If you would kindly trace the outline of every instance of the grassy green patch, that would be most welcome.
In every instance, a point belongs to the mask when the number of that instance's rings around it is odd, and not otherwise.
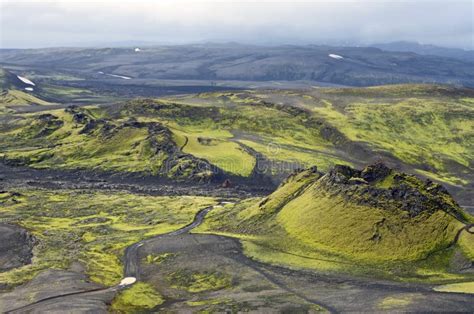
[[[204,306],[209,305],[213,305],[224,304],[230,301],[230,299],[206,299],[208,300],[191,301],[187,301],[186,304],[193,307]]]
[[[236,143],[226,140],[199,136],[187,135],[188,141],[183,150],[184,152],[189,153],[197,157],[206,159],[213,164],[230,173],[245,176],[249,176],[251,173],[255,165],[255,159],[247,153]]]
[[[469,139],[474,135],[474,108],[470,105],[465,105],[452,98],[441,99],[431,98],[404,98],[400,100],[389,98],[377,103],[360,99],[345,106],[343,110],[337,108],[329,102],[325,107],[315,107],[314,111],[340,130],[351,140],[365,142],[376,149],[388,151],[405,163],[417,166],[424,166],[419,171],[435,173],[436,178],[452,184],[465,184],[466,182],[451,173],[461,173],[472,167],[472,157],[474,153],[474,147]]]
[[[305,147],[293,146],[295,145],[282,144],[278,142],[267,142],[259,143],[248,140],[239,140],[244,144],[254,149],[265,156],[275,164],[273,171],[274,172],[278,173],[278,162],[296,163],[305,168],[316,165],[322,171],[326,171],[333,166],[337,164],[342,164],[351,165],[351,162],[346,161],[338,157],[328,149],[329,150],[312,150]]]
[[[404,308],[412,303],[417,296],[415,295],[407,294],[405,295],[395,296],[391,296],[387,297],[380,301],[381,302],[377,305],[379,309],[384,310],[399,309]]]
[[[463,293],[474,294],[474,282],[465,282],[463,283],[458,283],[450,284],[439,286],[435,288],[436,291],[445,292],[459,293]]]
[[[166,261],[168,261],[175,257],[178,254],[172,253],[162,253],[164,254],[154,255],[147,255],[145,259],[145,262],[149,264],[160,264]]]
[[[167,279],[170,283],[171,287],[178,289],[184,290],[188,291],[192,293],[197,293],[207,291],[211,291],[223,289],[231,286],[232,282],[232,278],[230,275],[216,271],[198,272],[187,270],[179,270],[168,275]]]
[[[465,254],[470,260],[474,260],[474,234],[469,233],[465,231],[463,231],[460,236],[458,242],[459,245],[462,250]],[[471,230],[474,229],[474,228],[471,228]]]
[[[154,290],[152,286],[146,283],[141,282],[137,282],[129,288],[120,292],[115,298],[111,305],[111,309],[118,312],[123,313],[129,313],[133,312],[150,310],[163,303],[164,301],[163,297],[158,293]]]
[[[41,105],[45,106],[47,105],[51,105],[52,103],[41,99],[33,95],[23,91],[17,90],[11,89],[13,90],[8,90],[4,91],[0,90],[0,114],[4,113],[8,113],[13,110],[9,109],[12,108],[31,105]]]
[[[87,273],[93,281],[107,285],[117,284],[122,277],[123,266],[120,260],[126,247],[144,238],[175,230],[191,222],[199,210],[215,203],[212,198],[200,197],[160,197],[129,194],[121,192],[54,191],[44,190],[21,190],[19,195],[11,194],[1,199],[2,210],[0,212],[0,217],[3,221],[18,224],[28,229],[41,242],[35,247],[33,264],[0,274],[0,280],[10,284],[18,284],[28,280],[39,271],[50,268],[58,268],[67,269],[72,261],[80,261],[85,265]]]
[[[384,209],[380,209],[351,204],[339,197],[324,197],[313,191],[309,191],[299,198],[289,203],[277,216],[277,220],[284,229],[287,235],[309,246],[344,255],[351,258],[369,261],[406,260],[417,260],[425,257],[431,252],[441,247],[446,247],[452,241],[458,229],[463,226],[446,213],[439,211],[434,214],[412,218],[402,213],[387,213]]]

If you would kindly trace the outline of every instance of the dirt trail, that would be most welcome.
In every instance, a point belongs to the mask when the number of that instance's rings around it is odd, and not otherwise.
[[[119,288],[121,287],[116,286],[112,287],[106,288],[101,288],[89,290],[73,292],[49,297],[42,299],[21,307],[11,310],[5,312],[6,314],[13,313],[23,313],[28,312],[34,310],[36,306],[43,305],[48,302],[52,302],[53,303],[60,299],[70,297],[82,295],[91,295],[94,293],[103,293],[112,292],[114,293],[121,289]]]
[[[468,232],[466,233],[474,234],[474,230],[471,230],[471,228],[474,228],[474,224],[468,224],[464,226],[464,227],[459,230],[458,231],[455,237],[451,246],[455,245],[458,241],[463,231]]]
[[[140,265],[138,255],[138,250],[143,246],[164,237],[176,236],[187,233],[201,224],[208,212],[212,210],[215,206],[208,206],[197,213],[193,221],[189,224],[177,230],[134,243],[126,249],[124,259],[124,278],[133,277],[140,281]],[[237,252],[237,255],[233,257],[240,263],[242,263],[258,272],[270,282],[282,289],[299,297],[309,303],[320,306],[327,309],[331,308],[327,305],[307,297],[290,288],[276,278],[258,268],[259,264],[246,257],[242,252]],[[5,312],[8,313],[16,313],[25,312],[33,310],[38,306],[50,302],[54,302],[64,298],[75,296],[91,295],[97,293],[116,292],[124,288],[118,285],[112,287],[81,291],[58,295],[39,300],[30,304]],[[221,201],[217,206],[223,206]],[[232,241],[238,241],[233,238]]]
[[[132,277],[139,280],[139,270],[138,249],[145,244],[166,236],[175,236],[186,233],[200,225],[203,221],[207,213],[212,210],[214,206],[209,206],[199,211],[191,223],[177,230],[134,243],[126,249],[124,259],[124,278]],[[126,285],[119,285],[121,284],[111,287],[93,289],[89,290],[79,291],[48,297],[18,308],[6,311],[5,313],[18,313],[30,311],[36,307],[45,303],[58,300],[64,298],[75,296],[89,295],[95,293],[99,293],[116,292],[126,287]],[[220,206],[224,203],[222,202],[215,206]]]
[[[134,277],[138,280],[140,280],[140,266],[138,254],[139,248],[155,241],[161,238],[182,235],[201,225],[205,217],[216,206],[210,206],[199,211],[194,218],[193,222],[175,231],[163,234],[135,243],[127,248],[125,254],[125,269],[124,273],[125,277]],[[225,240],[230,239],[237,242],[240,248],[239,252],[235,252],[235,256],[231,257],[240,263],[244,264],[262,275],[270,282],[281,289],[297,296],[307,302],[324,308],[332,312],[336,312],[330,306],[299,293],[268,273],[262,271],[259,267],[261,264],[254,261],[244,255],[239,241],[235,239],[222,236],[218,236]],[[221,206],[226,202],[220,202],[217,206]]]
[[[216,207],[210,206],[199,211],[191,223],[177,230],[137,242],[126,249],[124,259],[124,277],[134,277],[140,281],[140,248],[149,249],[155,246],[159,246],[162,241],[178,244],[188,238],[199,239],[212,238],[216,245],[208,254],[225,254],[237,263],[253,270],[262,276],[269,282],[282,290],[303,300],[308,303],[322,307],[331,312],[337,312],[351,310],[361,310],[366,304],[364,298],[371,299],[370,302],[376,302],[378,298],[396,294],[415,293],[436,301],[425,301],[418,303],[414,309],[421,310],[428,310],[443,304],[449,308],[462,310],[474,310],[473,304],[474,296],[434,292],[428,286],[352,278],[348,276],[332,276],[301,270],[293,270],[256,261],[244,255],[241,243],[237,239],[219,235],[210,235],[192,234],[188,232],[201,224],[207,213]],[[125,287],[117,285],[113,287],[83,291],[49,297],[7,312],[8,313],[19,313],[41,309],[41,306],[52,306],[74,301],[70,298],[79,297],[83,299],[100,296],[102,294],[115,293]],[[203,251],[198,241],[194,240],[191,250]],[[233,242],[233,249],[226,253],[221,253],[221,250]],[[353,295],[359,300],[353,304],[344,298]],[[473,233],[470,229],[474,225],[466,225],[459,233],[464,230]],[[165,302],[162,306],[170,305],[177,302]],[[222,202],[216,206],[222,206]],[[193,252],[187,252],[192,256]]]
[[[184,136],[185,140],[185,141],[180,148],[180,151],[184,152],[184,149],[188,143],[189,139],[188,136]]]
[[[146,244],[154,241],[160,238],[167,236],[176,236],[181,234],[186,233],[200,225],[203,221],[208,212],[212,210],[215,206],[210,206],[203,209],[197,213],[192,223],[189,224],[177,230],[167,233],[161,234],[157,236],[147,239],[138,242],[130,246],[125,250],[124,263],[124,277],[135,277],[138,281],[140,278],[138,252],[139,248]],[[221,205],[221,203],[218,204],[217,206]]]

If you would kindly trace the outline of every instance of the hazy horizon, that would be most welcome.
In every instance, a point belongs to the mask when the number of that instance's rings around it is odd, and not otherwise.
[[[263,45],[307,44],[349,46],[369,46],[373,44],[407,41],[452,48],[473,49],[473,1],[383,1],[313,1],[285,2],[261,1],[257,2],[243,1],[230,3],[225,1],[158,1],[154,2],[122,0],[83,1],[79,2],[61,0],[44,2],[36,0],[2,0],[0,9],[0,48],[94,47],[119,46],[124,43],[133,42],[148,45],[165,45],[237,42],[242,44]]]

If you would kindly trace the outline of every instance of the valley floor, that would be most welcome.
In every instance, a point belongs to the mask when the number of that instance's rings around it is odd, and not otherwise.
[[[225,188],[216,183],[204,183],[200,184],[188,183],[179,183],[154,176],[144,176],[140,174],[126,173],[92,171],[88,170],[71,170],[37,169],[26,167],[11,166],[0,161],[0,183],[5,188],[29,188],[33,187],[51,189],[80,189],[104,191],[126,191],[130,192],[156,196],[171,195],[183,195],[208,196],[230,198],[236,197],[241,198],[246,198],[256,196],[262,196],[271,192],[275,187],[271,185],[267,186],[263,186],[241,185]]]
[[[193,223],[170,225],[168,233],[158,227],[155,237],[141,233],[134,244],[133,239],[124,238],[129,248],[119,250],[124,277],[135,277],[139,281],[133,285],[126,287],[90,279],[90,268],[80,259],[62,267],[37,270],[31,280],[18,279],[24,266],[19,268],[16,284],[3,286],[4,291],[0,295],[0,307],[3,312],[16,313],[73,310],[82,311],[106,312],[111,310],[120,312],[151,311],[202,311],[221,312],[225,311],[276,312],[305,312],[328,311],[332,312],[397,311],[416,311],[429,312],[442,310],[469,312],[473,311],[474,295],[470,294],[435,292],[430,285],[404,283],[286,268],[256,261],[244,255],[242,246],[237,239],[220,235],[188,233],[203,221],[207,212],[222,205],[209,199],[210,205],[198,205],[190,213],[196,213]],[[42,193],[50,193],[58,199],[67,188],[74,193],[94,194],[98,191],[144,195],[179,195],[187,191],[187,195],[206,195],[218,200],[234,200],[256,195],[254,191],[205,187],[167,186],[159,182],[149,182],[135,178],[116,177],[112,175],[92,176],[86,172],[45,171],[1,165],[2,185],[7,191],[18,190],[21,195],[33,195],[26,201],[19,196],[18,204],[6,204],[12,211],[2,214],[4,220],[14,222],[21,211],[17,206],[23,202],[30,202]],[[61,202],[56,208],[35,201],[28,206],[45,206],[45,210],[57,210],[57,214],[44,212],[38,213],[37,222],[61,214]],[[129,233],[138,227],[138,221],[133,221],[134,225],[122,227],[122,232]],[[45,236],[43,242],[56,230],[43,230],[37,237]],[[68,243],[63,249],[68,252],[73,250]],[[37,259],[49,253],[39,252]],[[98,236],[91,228],[92,237]]]

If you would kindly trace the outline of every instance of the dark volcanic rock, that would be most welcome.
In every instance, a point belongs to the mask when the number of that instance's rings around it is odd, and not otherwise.
[[[334,168],[329,171],[328,175],[328,179],[334,183],[338,183],[345,184],[349,183],[349,180],[354,177],[359,177],[360,171],[358,171],[348,166],[344,165],[335,165]]]
[[[79,134],[90,134],[101,125],[105,125],[106,122],[104,120],[100,119],[95,119],[93,120],[89,120],[85,125],[79,132]]]
[[[388,176],[391,172],[391,169],[384,164],[379,162],[372,165],[367,166],[366,168],[361,171],[361,177],[368,182],[374,182],[374,181],[383,179]]]
[[[360,171],[344,165],[337,165],[327,173],[327,175],[321,178],[322,186],[329,193],[343,195],[348,201],[363,205],[373,206],[390,210],[403,210],[408,212],[411,217],[417,216],[424,212],[428,213],[432,213],[437,210],[442,210],[454,216],[461,221],[465,219],[459,206],[454,200],[444,187],[429,180],[423,181],[415,176],[396,171],[379,162],[368,166],[364,169]]]
[[[83,112],[81,108],[78,107],[73,105],[74,106],[70,106],[64,110],[66,111],[64,112],[71,114],[74,122],[78,124],[85,124],[91,121],[92,120],[91,117],[84,112]]]
[[[29,264],[33,255],[32,252],[33,247],[36,241],[34,237],[25,230],[17,226],[5,224],[0,224],[0,271],[4,271],[10,269]]]

